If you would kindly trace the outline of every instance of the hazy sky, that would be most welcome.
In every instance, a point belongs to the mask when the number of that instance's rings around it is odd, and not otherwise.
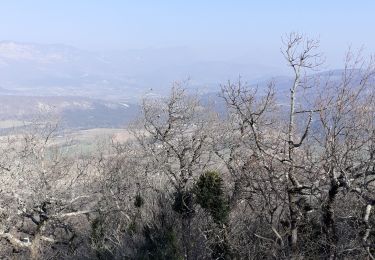
[[[363,45],[370,52],[375,52],[374,16],[375,10],[375,1],[317,0],[306,1],[288,0],[226,0],[152,0],[148,1],[136,0],[130,1],[122,0],[3,0],[0,3],[0,40],[9,40],[42,43],[63,43],[90,50],[118,50],[182,46],[195,49],[208,57],[250,57],[255,61],[271,62],[275,55],[280,55],[280,38],[282,34],[292,31],[298,31],[314,37],[320,37],[322,48],[331,64],[337,64],[350,44],[355,47]]]

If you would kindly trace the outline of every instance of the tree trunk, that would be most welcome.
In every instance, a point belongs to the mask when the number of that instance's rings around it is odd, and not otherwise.
[[[192,258],[191,247],[191,218],[189,217],[182,219],[182,225],[183,239],[184,255],[186,260],[194,259]]]
[[[299,212],[297,203],[298,199],[293,189],[289,189],[288,192],[289,207],[290,215],[290,233],[289,240],[291,251],[291,259],[298,259],[298,253],[299,255],[298,248],[298,232]]]
[[[337,250],[336,250],[338,238],[337,235],[334,220],[335,213],[334,208],[334,204],[339,187],[337,180],[332,180],[331,183],[327,200],[325,204],[322,209],[323,211],[323,230],[326,235],[327,242],[328,246],[329,259],[336,259],[337,255]]]

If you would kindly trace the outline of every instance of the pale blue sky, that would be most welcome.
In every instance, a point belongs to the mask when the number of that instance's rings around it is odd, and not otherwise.
[[[261,0],[255,1],[247,0],[168,0],[135,0],[131,1],[123,0],[1,0],[0,5],[0,40],[9,40],[42,43],[63,43],[90,50],[118,50],[182,46],[195,49],[210,57],[231,57],[250,56],[254,61],[261,60],[269,63],[279,52],[281,34],[292,31],[298,31],[321,39],[322,49],[333,64],[339,61],[348,45],[356,47],[364,45],[368,52],[375,52],[374,16],[375,12],[375,1],[371,0],[356,1],[322,0],[301,1],[293,0]]]

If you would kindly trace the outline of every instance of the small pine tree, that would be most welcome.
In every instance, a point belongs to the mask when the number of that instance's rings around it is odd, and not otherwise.
[[[234,259],[233,253],[227,238],[227,234],[226,225],[228,221],[229,213],[229,203],[225,195],[223,188],[223,181],[219,173],[214,171],[208,171],[201,175],[194,187],[193,190],[196,197],[196,202],[204,209],[210,213],[216,226],[216,230],[211,247],[212,252],[211,257],[214,259]]]
[[[221,177],[218,172],[214,171],[209,171],[201,175],[194,188],[194,193],[196,197],[196,201],[201,207],[209,212],[213,219],[215,223],[220,225],[226,223],[228,219],[229,213],[229,206],[228,201],[225,196],[223,189],[223,181]]]

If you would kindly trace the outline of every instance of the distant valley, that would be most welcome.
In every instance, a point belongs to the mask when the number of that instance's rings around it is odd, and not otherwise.
[[[287,76],[279,76],[277,69],[260,65],[253,65],[243,60],[242,62],[205,60],[191,50],[182,48],[153,49],[100,53],[85,51],[69,46],[57,44],[51,45],[20,43],[3,40],[0,44],[0,129],[10,129],[14,127],[22,127],[22,122],[28,122],[42,116],[48,115],[58,118],[62,127],[69,129],[115,128],[123,127],[136,118],[139,108],[138,102],[141,98],[149,95],[158,96],[167,94],[174,80],[186,80],[190,90],[202,96],[203,102],[213,103],[216,110],[222,111],[224,103],[218,96],[220,84],[226,83],[228,79],[237,80],[240,74],[243,81],[256,86],[261,90],[266,88],[270,81],[274,82],[276,92],[287,95],[292,80]],[[342,70],[323,72],[315,75],[323,82],[329,78],[333,80],[339,79]]]
[[[113,101],[93,99],[80,97],[48,96],[41,97],[39,96],[15,96],[13,95],[5,96],[0,96],[0,122],[9,122],[13,119],[14,124],[10,123],[6,124],[2,128],[22,127],[22,121],[27,122],[44,118],[47,116],[58,120],[62,127],[77,129],[86,129],[100,127],[124,127],[129,121],[134,119],[138,112],[138,105],[121,101]]]
[[[203,95],[207,93],[215,98],[219,88],[219,84],[231,77],[241,74],[244,78],[251,79],[258,77],[267,70],[273,73],[274,69],[257,66],[244,62],[206,60],[193,51],[183,47],[179,48],[151,49],[116,52],[91,52],[60,44],[45,44],[23,43],[3,40],[0,44],[0,118],[3,128],[22,127],[22,122],[26,122],[47,114],[60,118],[60,122],[63,127],[75,129],[105,128],[122,127],[135,118],[138,111],[138,100],[147,95],[165,95],[174,81],[179,80],[183,81],[188,79],[189,88],[193,91]]]

